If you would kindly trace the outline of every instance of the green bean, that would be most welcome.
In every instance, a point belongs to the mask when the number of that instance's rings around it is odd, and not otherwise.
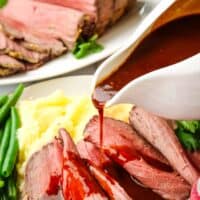
[[[3,194],[1,194],[0,199],[1,200],[9,200],[9,199],[4,191],[3,190]]]
[[[5,184],[4,180],[1,180],[0,178],[0,188],[3,188]]]
[[[14,106],[21,95],[23,91],[24,87],[21,83],[16,89],[12,95],[11,93],[11,95],[6,103],[1,107],[0,112],[0,123],[4,123],[3,122],[8,115],[11,107]]]
[[[9,145],[8,149],[6,153],[5,160],[4,158],[3,164],[1,170],[1,175],[6,178],[10,176],[15,166],[15,164],[17,157],[19,147],[18,142],[17,136],[16,133],[19,126],[19,118],[17,110],[15,107],[12,107],[11,110],[11,131]]]
[[[1,146],[1,142],[3,137],[3,128],[0,128],[0,144]]]
[[[8,98],[8,96],[6,95],[2,95],[4,96],[0,96],[0,106],[2,106],[7,102]]]
[[[15,182],[12,176],[11,176],[8,181],[7,189],[7,193],[10,200],[16,200],[17,198],[17,190]]]
[[[8,149],[10,137],[11,131],[11,119],[9,118],[6,122],[6,124],[4,128],[2,139],[0,145],[0,169],[2,169],[2,167],[5,157],[7,149]]]

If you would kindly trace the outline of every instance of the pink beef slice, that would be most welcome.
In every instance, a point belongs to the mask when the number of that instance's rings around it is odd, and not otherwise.
[[[3,54],[1,55],[0,56],[0,77],[2,77],[10,75],[17,73],[15,72],[24,71],[25,69],[25,65],[14,58],[11,57]]]
[[[96,179],[104,190],[109,195],[111,199],[130,200],[132,199],[122,186],[124,185],[120,185],[118,181],[112,176],[110,174],[107,170],[103,169],[108,165],[112,165],[112,161],[92,143],[84,141],[80,141],[77,146],[80,155],[82,159],[86,160],[88,163],[89,168],[91,172]]]
[[[17,60],[9,56],[5,55],[0,55],[0,67],[9,69],[19,71],[17,70],[21,71],[25,70],[25,65],[21,62],[20,62]]]
[[[190,199],[191,200],[200,200],[200,177],[193,185],[191,192]]]
[[[47,2],[45,3],[55,4],[80,10],[90,15],[95,17],[97,25],[97,29],[98,33],[102,33],[105,31],[106,27],[112,23],[114,23],[124,14],[126,9],[128,5],[128,0],[37,0],[35,1]]]
[[[17,42],[12,40],[13,39],[8,38],[1,30],[0,32],[0,53],[3,53],[15,58],[26,61],[30,63],[37,63],[43,60],[47,59],[48,55],[47,54],[35,52],[28,50]]]
[[[82,140],[77,144],[77,148],[82,159],[87,160],[88,160],[94,165],[100,168],[104,168],[104,166],[111,164],[112,161],[106,156],[103,152],[101,153],[98,147],[93,144],[93,143]]]
[[[131,112],[130,115],[130,122],[135,130],[143,137],[149,142],[165,156],[173,167],[186,181],[192,185],[197,179],[199,174],[197,171],[188,159],[188,158],[173,130],[169,125],[169,123],[164,119],[147,112],[141,108],[137,107],[134,107]]]
[[[162,160],[156,160],[152,153],[154,148],[150,145],[147,146],[142,138],[134,136],[136,133],[131,129],[129,125],[123,122],[119,121],[109,118],[104,118],[103,126],[104,134],[105,139],[103,139],[102,149],[105,154],[111,159],[126,170],[132,176],[145,186],[151,189],[162,197],[167,199],[184,200],[189,196],[190,189],[190,185],[180,176],[174,171],[170,168],[165,167],[159,163]],[[97,117],[94,117],[89,123],[86,127],[85,134],[85,140],[91,142],[96,145],[99,145],[99,121]],[[143,147],[145,151],[141,148]],[[141,139],[143,142],[142,144]]]
[[[128,0],[115,0],[114,3],[115,1],[114,6],[114,13],[113,11],[114,15],[112,17],[112,23],[115,23],[125,12],[129,2]],[[135,0],[131,0],[133,1]]]
[[[53,177],[58,180],[60,178],[62,171],[63,160],[62,155],[62,146],[57,142],[59,141],[55,141],[45,146],[39,151],[33,154],[29,160],[26,167],[25,174],[25,180],[24,193],[27,198],[31,200],[42,199],[55,200],[59,199],[63,199],[61,194],[59,194],[59,190],[58,185],[60,184],[55,185],[55,190],[56,188],[55,195],[48,196],[48,189],[51,184],[52,177]]]
[[[64,129],[60,129],[59,131],[60,137],[63,142],[63,154],[64,158],[63,167],[62,180],[63,182],[62,187],[64,188],[64,192],[68,200],[70,200],[80,198],[87,200],[93,199],[96,200],[108,200],[107,196],[104,192],[101,187],[96,181],[90,172],[90,171],[81,158],[75,145],[71,137],[68,132]]]
[[[108,145],[117,146],[120,141],[121,146],[124,146],[130,150],[130,151],[135,150],[140,153],[140,154],[158,162],[165,165],[169,165],[166,159],[155,149],[146,141],[133,130],[130,125],[126,123],[119,120],[113,120],[115,119],[105,117],[103,121],[104,121],[103,126],[103,137],[107,137],[103,141],[104,145]],[[99,137],[100,139],[99,130],[99,118],[96,116],[94,116],[87,125],[84,132],[85,134],[85,140],[93,143],[98,146],[99,146]]]
[[[35,30],[39,30],[40,32],[45,34],[52,35],[54,38],[62,40],[69,49],[74,48],[76,42],[82,32],[85,33],[83,29],[89,30],[87,34],[92,35],[95,28],[90,28],[90,26],[94,27],[93,19],[82,12],[74,9],[69,8],[40,2],[31,0],[27,1],[28,0],[10,0],[6,6],[2,9],[1,13],[5,16],[18,21],[23,24]]]
[[[50,57],[55,57],[61,55],[67,51],[67,48],[63,45],[61,41],[59,41],[48,34],[40,33],[37,29],[37,31],[32,29],[32,28],[26,26],[18,21],[7,16],[7,17],[0,13],[0,23],[2,27],[3,32],[11,38],[20,41],[23,46],[28,49],[34,51],[41,53],[48,53]]]
[[[187,154],[190,160],[198,170],[200,173],[200,151],[196,151],[194,152],[187,152]]]

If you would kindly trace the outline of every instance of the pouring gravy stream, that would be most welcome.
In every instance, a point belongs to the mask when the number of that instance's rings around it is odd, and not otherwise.
[[[120,68],[104,79],[101,83],[97,85],[94,91],[92,98],[93,102],[99,113],[100,127],[100,146],[103,147],[103,141],[106,137],[103,133],[103,123],[104,109],[105,103],[109,100],[124,86],[131,81],[140,76],[160,68],[177,63],[178,62],[194,55],[200,52],[200,28],[199,24],[200,20],[200,15],[193,15],[182,18],[176,20],[166,24],[153,32],[143,40],[140,44],[132,54]],[[150,190],[144,193],[140,191],[134,185],[134,191],[135,195],[139,191],[138,196],[141,199],[161,199],[163,198],[154,195]],[[122,185],[128,186],[123,181]]]

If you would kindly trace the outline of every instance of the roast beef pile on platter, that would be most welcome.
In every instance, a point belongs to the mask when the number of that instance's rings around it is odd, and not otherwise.
[[[27,163],[25,173],[25,181],[23,195],[23,199],[55,199],[76,200],[85,199],[100,200],[104,199],[121,200],[127,200],[131,199],[135,200],[142,199],[155,200],[167,199],[174,200],[186,200],[191,196],[191,200],[198,200],[192,197],[192,194],[197,196],[197,190],[193,189],[191,195],[191,188],[196,186],[199,175],[199,153],[194,154],[186,152],[183,148],[175,134],[173,129],[168,121],[164,119],[151,114],[142,109],[134,106],[130,112],[129,123],[110,118],[104,117],[103,124],[103,138],[102,147],[100,144],[99,117],[95,116],[89,121],[84,130],[84,138],[75,145],[68,132],[64,129],[60,129],[57,138],[32,155]]]
[[[106,28],[116,22],[125,12],[128,6],[128,0],[9,0],[6,6],[0,10],[0,76],[6,76],[25,71],[37,68],[48,61],[65,53],[69,50],[73,50],[78,39],[81,38],[87,39],[96,34],[100,35],[105,32]]]

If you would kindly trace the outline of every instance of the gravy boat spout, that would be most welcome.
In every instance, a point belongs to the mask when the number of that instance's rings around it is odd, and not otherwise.
[[[106,103],[106,107],[110,106],[114,104],[123,103],[132,103],[160,116],[171,119],[200,119],[200,52],[198,54],[175,64],[149,73],[138,78],[132,81],[124,87],[110,100]]]

